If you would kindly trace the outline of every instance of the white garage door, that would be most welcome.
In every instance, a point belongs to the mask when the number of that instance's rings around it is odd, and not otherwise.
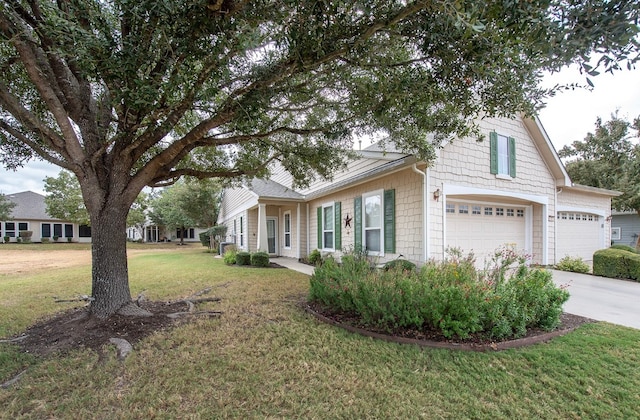
[[[580,257],[584,260],[592,260],[594,251],[602,248],[601,224],[600,217],[594,214],[574,212],[559,212],[557,216],[558,225],[557,232],[558,237],[557,244],[556,256],[558,260],[568,255],[574,257]]]
[[[475,254],[479,267],[484,267],[484,260],[492,257],[497,249],[507,244],[513,245],[516,250],[521,251],[526,250],[526,227],[525,208],[507,204],[484,204],[457,202],[448,202],[446,206],[446,235],[447,246],[460,248],[465,254],[471,251]]]

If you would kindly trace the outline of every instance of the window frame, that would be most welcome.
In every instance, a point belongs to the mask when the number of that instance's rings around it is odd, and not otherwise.
[[[292,240],[291,223],[292,225],[291,211],[290,210],[283,212],[283,249],[292,249]],[[288,245],[286,244],[288,240]],[[335,245],[335,239],[334,242]],[[335,213],[334,216],[335,218]]]
[[[363,248],[367,253],[368,255],[377,256],[384,256],[385,252],[385,216],[384,193],[384,189],[379,189],[362,194],[362,242]],[[366,199],[372,197],[376,197],[377,195],[380,199],[379,226],[367,226],[366,207]],[[379,251],[375,251],[368,249],[367,242],[367,232],[376,231],[376,229],[379,233]]]
[[[321,214],[322,218],[318,222],[321,223],[321,230],[322,234],[321,241],[323,251],[328,251],[332,252],[335,251],[335,239],[336,241],[335,233],[335,202],[331,202],[323,203],[321,206]],[[330,208],[331,209],[332,217],[332,222],[330,225],[330,229],[326,229],[326,210]],[[327,246],[326,239],[326,234],[331,232],[332,236],[332,241],[331,246]]]
[[[492,131],[490,134],[490,172],[500,179],[510,180],[516,177],[516,149],[515,138],[510,136]]]
[[[240,247],[244,249],[244,216],[239,216],[239,225]]]
[[[621,227],[611,227],[611,240],[621,240]],[[614,232],[617,231],[617,235],[614,235]]]

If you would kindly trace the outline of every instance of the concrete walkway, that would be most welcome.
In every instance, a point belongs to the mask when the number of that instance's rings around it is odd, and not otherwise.
[[[564,308],[566,312],[633,328],[640,329],[640,283],[629,281],[568,272],[552,270],[554,283],[559,286],[566,286],[570,294],[569,300],[565,303]]]
[[[313,275],[314,267],[309,265],[298,262],[297,259],[284,257],[274,257],[269,259],[272,262],[278,264],[292,270],[303,273],[309,275]]]

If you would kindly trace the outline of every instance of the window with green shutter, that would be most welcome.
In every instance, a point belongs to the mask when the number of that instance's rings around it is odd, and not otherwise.
[[[395,253],[395,190],[384,190],[373,191],[356,198],[354,204],[354,246],[356,250],[365,250],[372,255],[382,255],[386,252]]]
[[[490,132],[490,171],[492,174],[509,176],[515,179],[516,173],[516,165],[515,140],[513,137],[509,137],[499,134],[496,132]]]
[[[338,202],[334,203],[327,203],[317,209],[317,219],[318,223],[317,228],[317,241],[318,249],[333,250],[341,248],[341,228],[340,224],[341,212],[341,204]]]

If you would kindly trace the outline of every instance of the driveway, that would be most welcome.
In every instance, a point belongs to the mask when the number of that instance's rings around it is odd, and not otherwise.
[[[605,321],[616,324],[640,329],[640,283],[636,282],[554,270],[552,270],[554,283],[559,286],[567,285],[570,296],[569,301],[565,303],[564,308],[565,312],[587,317],[601,321]]]

